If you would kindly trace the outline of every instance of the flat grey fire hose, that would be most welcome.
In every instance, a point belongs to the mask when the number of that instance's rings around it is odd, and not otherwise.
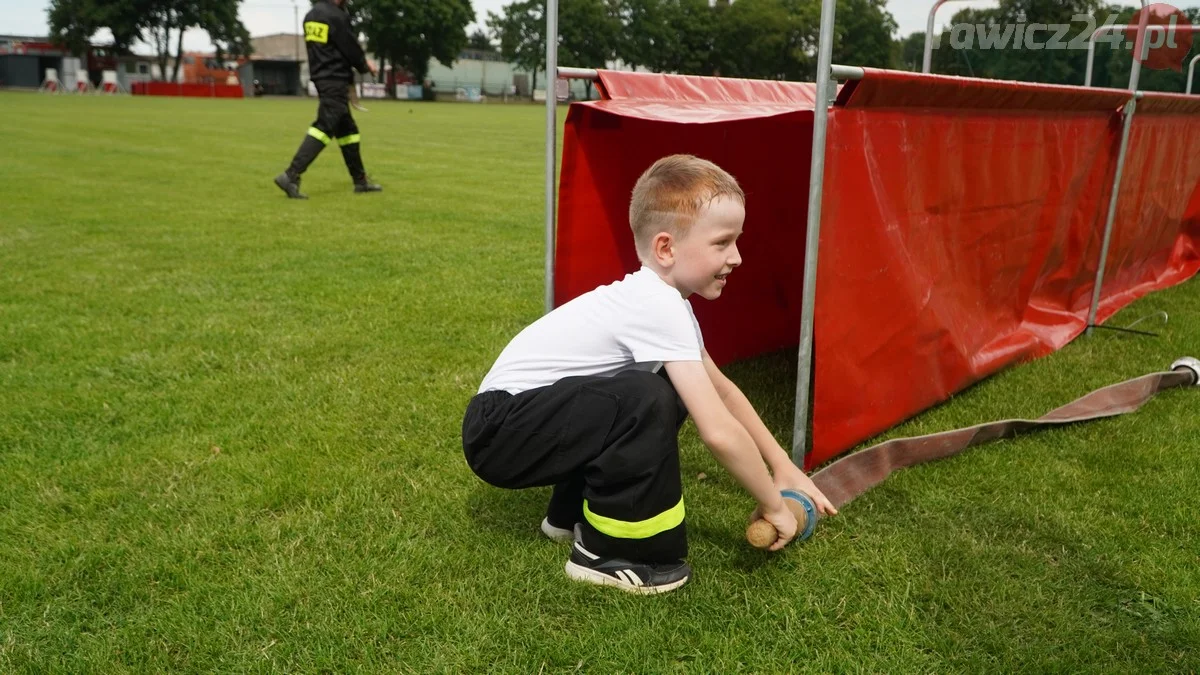
[[[812,476],[813,482],[837,509],[882,482],[895,471],[918,464],[954,455],[968,448],[1033,430],[1101,419],[1135,411],[1161,391],[1181,387],[1200,386],[1200,360],[1186,356],[1174,362],[1170,371],[1145,375],[1091,392],[1034,420],[1010,419],[916,437],[889,440],[840,459]],[[802,492],[789,490],[783,494],[797,517],[800,526],[796,541],[807,539],[815,529],[817,512],[811,498]],[[774,527],[754,534],[748,528],[747,537],[756,547],[774,542]],[[766,529],[770,524],[751,526]]]

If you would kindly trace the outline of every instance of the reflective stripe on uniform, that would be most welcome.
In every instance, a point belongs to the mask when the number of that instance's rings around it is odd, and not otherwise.
[[[318,140],[327,145],[331,141],[330,137],[320,130],[315,127],[310,127],[308,131],[308,135]]]
[[[585,519],[600,533],[613,537],[627,539],[645,539],[676,527],[684,521],[685,509],[682,497],[675,506],[646,520],[631,522],[623,521],[606,517],[596,514],[590,510],[587,500],[583,503],[583,511]]]
[[[344,146],[357,143],[360,143],[360,134],[354,134],[339,138],[338,137],[337,141],[340,146]]]

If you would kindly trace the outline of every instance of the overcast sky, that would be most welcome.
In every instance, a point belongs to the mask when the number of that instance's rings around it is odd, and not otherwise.
[[[289,0],[243,0],[240,9],[240,17],[252,36],[295,32],[295,4]],[[0,34],[43,36],[47,34],[46,10],[49,0],[0,0]],[[888,8],[898,22],[901,36],[924,30],[927,14],[932,4],[932,0],[888,0]],[[471,0],[477,14],[477,25],[482,26],[488,11],[499,13],[502,6],[513,0]],[[204,31],[192,30],[185,37],[185,50],[206,51],[212,47]],[[955,2],[953,6],[939,11],[939,18],[947,19],[960,8],[994,6],[995,2],[981,1]],[[1194,7],[1200,5],[1200,0],[1173,3],[1182,7]],[[300,14],[309,6],[308,0],[299,0]],[[1132,0],[1121,3],[1135,5]],[[137,51],[148,51],[143,47]]]

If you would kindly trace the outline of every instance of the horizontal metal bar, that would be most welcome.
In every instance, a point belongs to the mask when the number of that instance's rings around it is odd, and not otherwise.
[[[850,80],[862,80],[865,76],[865,72],[863,68],[859,67],[834,64],[830,66],[833,79]]]
[[[567,67],[559,67],[556,69],[558,78],[569,79],[573,79],[598,80],[598,71],[595,69],[590,69]]]

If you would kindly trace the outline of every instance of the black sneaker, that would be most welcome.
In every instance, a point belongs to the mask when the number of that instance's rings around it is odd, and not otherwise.
[[[380,192],[384,189],[381,185],[370,182],[370,180],[364,177],[361,181],[355,181],[354,188],[354,193],[361,193]]]
[[[684,562],[661,564],[637,563],[615,558],[603,558],[588,551],[576,539],[565,567],[566,575],[572,579],[600,585],[614,586],[628,592],[639,594],[651,594],[664,593],[679,588],[690,579],[691,567]]]
[[[286,193],[289,198],[294,199],[308,199],[307,195],[300,192],[300,177],[293,179],[285,172],[275,177],[274,181],[277,186]]]

